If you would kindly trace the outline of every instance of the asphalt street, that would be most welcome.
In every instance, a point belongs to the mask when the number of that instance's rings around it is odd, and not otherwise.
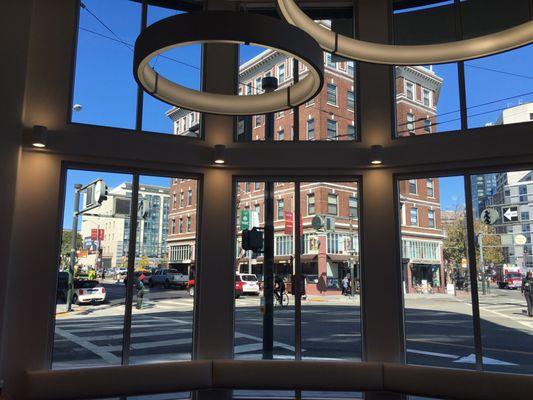
[[[408,363],[436,366],[473,369],[475,365],[473,335],[472,308],[468,293],[462,293],[456,297],[444,295],[406,295],[405,304],[406,353]],[[58,368],[121,364],[124,317],[124,284],[107,284],[108,304],[80,306],[72,313],[59,313],[56,320],[53,367]],[[133,308],[130,363],[139,363],[190,359],[192,345],[193,299],[183,290],[153,288],[146,295],[141,309]],[[494,289],[491,294],[480,298],[480,311],[482,318],[484,369],[489,370],[533,374],[533,319],[523,314],[525,302],[519,292]],[[359,301],[340,296],[324,297],[316,296],[302,302],[302,358],[307,359],[328,359],[361,360],[361,332]],[[235,327],[235,358],[256,359],[262,357],[262,319],[258,296],[244,296],[236,300]],[[288,308],[274,307],[274,358],[294,359],[294,308],[291,304]]]

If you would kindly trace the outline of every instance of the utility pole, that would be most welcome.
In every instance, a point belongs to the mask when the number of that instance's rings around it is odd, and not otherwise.
[[[75,184],[74,207],[71,242],[71,249],[70,262],[68,274],[68,280],[67,303],[67,311],[72,311],[72,303],[74,280],[74,267],[76,259],[76,253],[77,231],[78,226],[79,206],[80,190],[83,186],[80,184]]]
[[[273,314],[274,298],[274,181],[267,181],[265,184],[265,200],[264,257],[263,265],[264,285],[264,292],[265,308],[263,318],[263,359],[273,359],[273,354],[274,318]],[[265,115],[265,141],[274,141],[274,113],[269,113]],[[262,79],[262,87],[265,92],[272,92],[276,90],[278,86],[277,78],[273,77],[266,77]]]
[[[483,235],[481,232],[478,236],[480,253],[480,267],[481,271],[482,289],[482,294],[486,296],[486,287],[485,270],[483,254]]]

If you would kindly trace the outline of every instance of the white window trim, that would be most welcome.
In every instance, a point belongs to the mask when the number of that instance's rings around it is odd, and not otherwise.
[[[406,99],[407,99],[411,100],[416,101],[416,84],[404,78],[404,91]],[[411,99],[408,96],[408,92],[407,88],[408,84],[411,84],[413,88],[412,92],[413,94],[413,98]]]
[[[418,194],[418,181],[415,179],[409,179],[408,182],[408,193],[411,194]],[[414,180],[415,182],[415,192],[411,192],[410,190],[411,182],[409,181]]]
[[[416,207],[412,206],[409,211],[409,221],[411,226],[420,226],[419,211],[420,210]],[[412,214],[413,210],[416,210],[416,224],[413,224],[412,218]]]
[[[286,67],[285,62],[282,63],[276,66],[276,73],[278,81],[279,85],[280,84],[284,83],[287,79],[287,71]],[[284,78],[282,81],[280,78],[280,71],[283,67],[283,72]]]
[[[338,89],[337,85],[332,82],[326,84],[326,100],[327,104],[331,106],[338,107]],[[331,103],[329,100],[329,85],[333,85],[335,88],[335,103]]]
[[[432,107],[433,102],[432,99],[432,91],[426,88],[423,88],[422,86],[422,104],[427,107]],[[428,98],[429,104],[427,105],[424,104],[424,98],[426,91],[428,94]]]

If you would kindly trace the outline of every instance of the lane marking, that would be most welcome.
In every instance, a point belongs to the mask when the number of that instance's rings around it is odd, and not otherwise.
[[[91,343],[87,340],[85,340],[68,332],[64,331],[60,328],[56,327],[55,332],[59,335],[70,340],[80,346],[83,347],[101,358],[111,364],[121,363],[121,358],[105,350],[101,346],[97,346]]]

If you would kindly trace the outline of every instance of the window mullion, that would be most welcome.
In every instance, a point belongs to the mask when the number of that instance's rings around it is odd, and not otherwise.
[[[481,328],[477,279],[476,252],[474,222],[472,196],[471,178],[470,174],[465,174],[464,178],[465,192],[465,197],[467,229],[467,255],[468,259],[471,293],[473,324],[475,353],[476,363],[476,369],[481,370],[483,369],[482,353],[482,345]]]
[[[301,296],[302,296],[301,289],[304,283],[302,282],[301,259],[301,255],[302,251],[301,246],[302,243],[301,238],[300,224],[301,218],[301,205],[300,198],[301,194],[300,187],[301,183],[299,181],[294,183],[294,219],[293,223],[294,241],[294,257],[295,275],[293,291],[295,298],[295,312],[294,316],[295,320],[295,360],[301,360],[302,349],[302,345]],[[302,393],[297,392],[297,396]]]
[[[142,130],[143,108],[144,92],[141,86],[137,84],[137,98],[136,119],[135,128],[136,132],[141,132]],[[146,1],[143,1],[142,4],[141,21],[141,25],[140,30],[142,34],[147,25],[147,6]]]
[[[138,203],[139,181],[139,174],[135,173],[133,177],[131,193],[130,224],[128,250],[128,260],[126,277],[128,278],[126,282],[126,290],[125,307],[122,356],[122,364],[126,366],[129,362],[131,335],[132,309],[134,272],[135,264],[135,259],[137,236],[137,217]]]

